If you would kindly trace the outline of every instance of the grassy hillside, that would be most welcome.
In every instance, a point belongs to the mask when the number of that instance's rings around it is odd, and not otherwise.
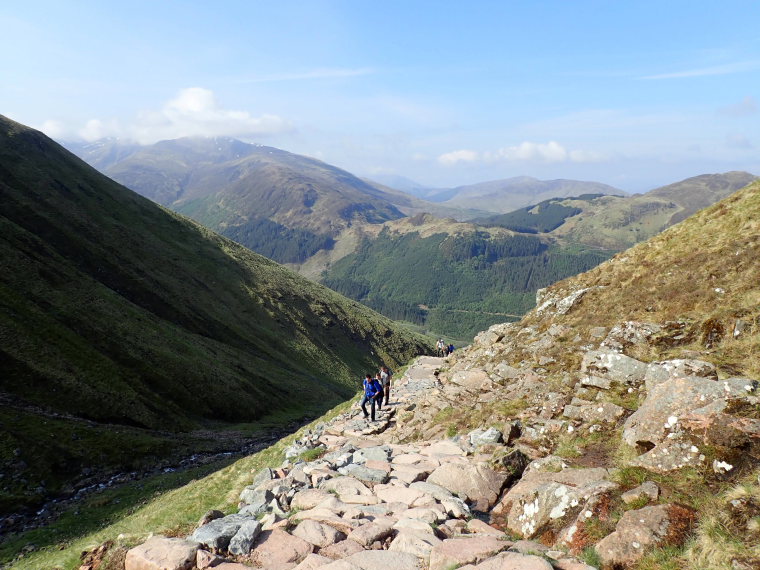
[[[724,374],[757,377],[760,373],[760,328],[760,182],[756,182],[705,209],[647,241],[621,253],[590,271],[558,283],[549,289],[549,295],[562,297],[580,289],[590,288],[570,313],[560,316],[530,312],[525,322],[542,327],[554,322],[570,324],[584,331],[596,326],[610,326],[620,321],[631,320],[668,324],[655,343],[657,350],[650,358],[682,356],[692,349],[710,351],[710,359],[723,368]],[[557,350],[564,350],[558,342]]]
[[[468,224],[445,223],[428,216],[418,216],[388,225],[375,238],[365,238],[356,253],[339,260],[323,274],[323,282],[331,288],[360,301],[391,317],[423,325],[437,334],[462,339],[471,338],[477,332],[497,322],[517,319],[534,305],[535,291],[565,277],[589,269],[610,256],[607,252],[565,247],[537,237],[497,229],[487,230]]]
[[[146,147],[137,147],[105,140],[98,144],[71,147],[84,159],[111,177],[148,198],[189,216],[215,231],[280,262],[301,263],[318,251],[331,248],[338,233],[351,225],[359,223],[378,223],[403,217],[399,207],[408,207],[419,201],[413,197],[368,183],[343,170],[317,160],[270,147],[248,144],[234,139],[221,138],[188,138],[163,141]]]
[[[426,348],[426,341],[394,326],[389,320],[131,192],[95,171],[45,136],[2,117],[0,121],[0,356],[3,372],[0,382],[3,430],[0,442],[0,472],[11,474],[0,482],[3,498],[0,511],[63,490],[84,467],[133,468],[138,460],[165,456],[182,446],[174,434],[259,420],[280,409],[302,413],[321,409],[354,393],[357,375],[385,360],[395,366]],[[111,442],[116,429],[123,440]]]
[[[721,174],[708,174],[690,178],[670,185],[655,189],[643,195],[619,196],[589,194],[576,197],[554,198],[501,215],[482,218],[473,221],[488,227],[498,226],[518,231],[549,234],[572,242],[614,250],[622,250],[647,239],[698,211],[742,188],[754,180],[755,176],[745,172],[729,172]]]

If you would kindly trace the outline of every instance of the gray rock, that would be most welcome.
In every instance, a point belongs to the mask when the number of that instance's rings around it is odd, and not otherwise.
[[[271,491],[259,489],[257,490],[247,487],[241,492],[240,501],[246,505],[239,511],[243,514],[254,517],[261,513],[266,512],[268,504],[273,500],[275,496]]]
[[[588,351],[584,356],[581,368],[582,374],[604,378],[624,384],[636,386],[640,385],[643,381],[648,368],[648,364],[634,359],[618,352],[607,350]]]
[[[659,497],[660,490],[657,484],[651,481],[646,481],[641,485],[622,494],[621,497],[624,503],[629,504],[644,497],[651,501],[656,501]]]
[[[612,328],[601,345],[617,351],[620,351],[629,346],[634,345],[647,343],[651,337],[662,330],[662,326],[651,323],[645,323],[633,321],[627,321]]]
[[[609,378],[604,378],[592,375],[581,378],[580,383],[583,386],[589,386],[605,390],[610,390],[613,381]]]
[[[219,551],[226,550],[232,538],[238,531],[242,525],[246,522],[254,520],[252,517],[240,514],[232,514],[223,518],[214,520],[207,524],[197,529],[189,538],[189,540],[200,543],[209,548]]]
[[[307,445],[295,443],[285,449],[284,454],[286,459],[292,459],[298,457],[305,452],[312,448]]]
[[[491,427],[486,430],[475,430],[468,435],[470,444],[476,447],[489,444],[497,444],[503,442],[503,436],[501,432],[493,427]]]
[[[386,483],[389,478],[389,474],[385,471],[378,469],[367,468],[365,465],[350,464],[338,470],[342,474],[359,480],[360,481],[374,483]]]
[[[251,550],[256,539],[262,530],[262,526],[260,522],[255,520],[250,520],[243,523],[230,541],[229,546],[229,552],[236,555],[247,555]]]
[[[377,446],[373,447],[369,447],[357,450],[353,454],[353,458],[352,463],[361,464],[366,463],[366,461],[381,461],[386,462],[390,460],[391,450],[388,446]]]
[[[697,376],[717,380],[717,372],[714,365],[704,361],[689,359],[678,359],[674,360],[653,362],[648,365],[644,380],[647,391],[649,392],[657,385],[675,378]]]
[[[254,475],[253,480],[251,485],[254,489],[260,485],[269,481],[275,478],[274,472],[271,468],[265,467],[260,470]]]

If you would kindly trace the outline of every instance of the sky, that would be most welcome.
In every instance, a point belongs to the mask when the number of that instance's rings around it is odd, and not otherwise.
[[[673,0],[419,1],[373,0],[117,1],[4,0],[0,7],[0,114],[41,130],[57,140],[95,140],[109,135],[145,144],[185,136],[229,136],[315,157],[365,177],[403,176],[427,187],[449,187],[523,175],[544,179],[567,178],[604,182],[630,192],[640,192],[698,174],[742,169],[760,175],[760,1],[691,1]]]

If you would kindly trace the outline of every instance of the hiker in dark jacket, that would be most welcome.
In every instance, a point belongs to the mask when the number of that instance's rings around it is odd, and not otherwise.
[[[370,374],[366,374],[364,381],[363,380],[364,395],[361,401],[361,406],[365,419],[370,416],[366,408],[366,403],[371,402],[371,420],[375,422],[375,399],[377,392],[374,382]]]
[[[377,373],[373,381],[376,391],[376,395],[375,397],[378,408],[380,411],[382,408],[384,393],[384,388],[382,384],[381,377],[380,373]]]
[[[389,404],[392,372],[390,370],[387,366],[382,366],[380,371],[381,383],[383,387],[384,397],[384,404],[387,405]]]

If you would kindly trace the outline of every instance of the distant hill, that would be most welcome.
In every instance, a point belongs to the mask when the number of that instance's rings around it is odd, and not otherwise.
[[[731,194],[756,179],[754,175],[744,172],[727,172],[729,173],[700,175],[641,194],[624,197],[592,194],[565,198],[555,198],[505,214],[480,218],[473,221],[488,227],[496,226],[518,231],[534,233],[547,233],[555,237],[577,243],[614,250],[622,250],[655,235],[699,210]]]
[[[553,198],[563,198],[588,194],[625,195],[624,191],[602,183],[560,179],[556,180],[540,180],[530,177],[523,176],[457,187],[425,198],[432,201],[441,202],[448,206],[467,207],[501,214]]]
[[[0,433],[1,511],[64,489],[86,468],[131,469],[185,449],[192,452],[192,441],[179,437],[194,430],[219,429],[264,418],[317,412],[355,393],[359,376],[384,361],[395,366],[427,348],[426,340],[397,327],[390,320],[178,215],[172,213],[103,176],[44,135],[0,116],[0,340]]]
[[[148,198],[191,217],[208,227],[278,261],[292,263],[302,262],[319,250],[332,248],[332,239],[345,229],[355,224],[378,223],[403,217],[399,207],[409,206],[413,198],[400,192],[383,189],[364,181],[345,171],[315,159],[264,146],[248,144],[231,138],[185,138],[160,142],[150,146],[133,148],[116,161],[102,161],[103,149],[113,146],[106,142],[96,145],[72,147],[84,160],[100,168],[104,173]],[[112,149],[107,156],[115,156]]]
[[[355,251],[330,265],[320,278],[326,285],[391,317],[416,323],[438,334],[465,340],[494,323],[517,319],[534,306],[536,290],[566,277],[590,269],[609,257],[613,252],[561,243],[549,238],[522,234],[498,228],[487,228],[421,214],[416,216],[384,224],[373,234],[365,233]]]
[[[543,299],[561,299],[583,289],[585,293],[569,312],[560,315],[551,310],[529,312],[522,323],[542,331],[551,325],[570,325],[584,340],[591,327],[612,326],[624,321],[658,323],[663,327],[658,336],[650,341],[652,354],[638,355],[648,360],[671,358],[694,358],[694,352],[703,352],[719,369],[724,377],[747,375],[756,379],[760,373],[760,363],[758,359],[760,312],[758,277],[760,273],[760,181],[756,181],[642,243],[628,249],[590,271],[556,283],[544,292]],[[551,351],[558,354],[568,351],[572,340],[551,346]],[[715,175],[708,175],[698,180],[716,180]]]

